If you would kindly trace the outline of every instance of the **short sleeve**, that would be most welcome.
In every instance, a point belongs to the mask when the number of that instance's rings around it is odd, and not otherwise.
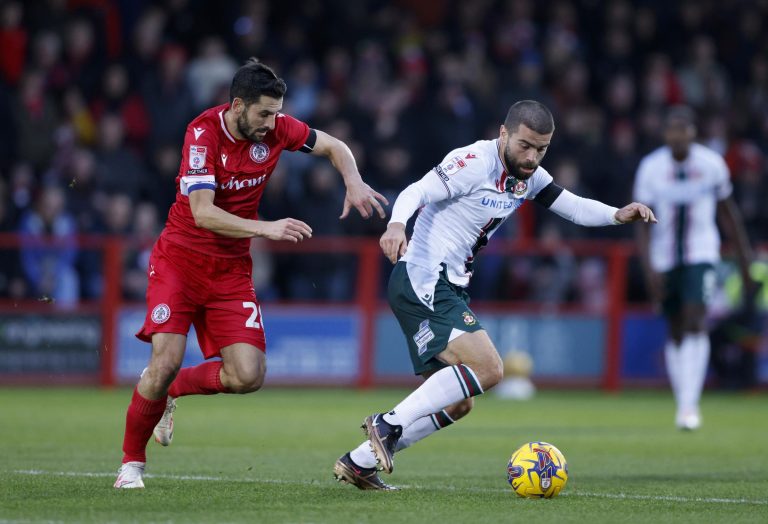
[[[216,172],[215,161],[218,151],[218,146],[215,129],[210,129],[207,125],[194,122],[187,127],[182,153],[180,173],[180,193],[187,196],[192,191],[199,189],[207,189],[216,190]]]
[[[276,136],[287,150],[291,151],[295,151],[301,148],[305,143],[309,135],[309,126],[305,123],[287,114],[278,113],[276,117],[276,125],[275,130]]]
[[[644,159],[638,167],[635,177],[633,189],[633,200],[648,205],[654,205],[654,196],[651,183],[651,174],[652,170],[648,159]]]
[[[715,153],[713,163],[715,182],[715,192],[717,200],[723,200],[727,198],[732,194],[733,188],[730,176],[730,172],[724,159]]]
[[[433,170],[443,183],[451,198],[468,194],[481,186],[484,182],[488,171],[486,163],[481,155],[467,151],[455,150],[448,154],[441,163],[434,167]]]

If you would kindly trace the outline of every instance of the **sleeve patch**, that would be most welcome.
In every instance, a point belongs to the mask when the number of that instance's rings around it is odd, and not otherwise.
[[[451,190],[447,183],[449,179],[447,175],[444,172],[440,165],[437,165],[433,170],[437,175],[441,181],[447,192],[450,197],[452,193]]]
[[[455,175],[459,171],[468,165],[460,156],[456,156],[451,159],[437,166],[436,171],[438,167],[441,169],[443,174],[447,176]]]
[[[441,165],[437,165],[434,169],[434,170],[439,177],[439,178],[445,182],[446,182],[450,179],[448,177],[442,168]]]
[[[196,170],[201,169],[205,166],[207,147],[205,146],[194,145],[190,145],[189,154],[189,165],[190,169]]]

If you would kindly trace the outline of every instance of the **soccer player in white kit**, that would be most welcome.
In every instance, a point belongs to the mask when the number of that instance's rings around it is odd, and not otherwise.
[[[722,157],[713,150],[694,142],[696,131],[692,109],[684,106],[674,106],[668,112],[665,122],[665,144],[642,159],[637,171],[634,187],[634,198],[653,206],[661,224],[653,228],[638,227],[638,240],[641,259],[652,301],[661,307],[668,324],[668,339],[665,346],[666,367],[677,405],[676,424],[680,429],[695,430],[701,425],[699,403],[709,362],[710,342],[706,327],[706,305],[716,283],[714,266],[720,259],[720,238],[716,221],[718,217],[735,247],[743,280],[749,288],[752,284],[747,272],[752,255],[738,211],[733,201],[729,171]]]
[[[388,285],[389,303],[406,337],[415,373],[427,380],[388,413],[377,413],[366,418],[363,427],[370,439],[335,461],[334,472],[336,478],[362,489],[392,489],[379,478],[377,469],[392,473],[394,453],[411,445],[464,416],[472,409],[474,398],[502,380],[503,366],[497,350],[469,306],[465,289],[472,275],[474,259],[500,225],[527,200],[533,200],[577,224],[588,226],[605,226],[636,221],[655,222],[654,213],[643,204],[633,203],[621,209],[580,197],[556,185],[548,172],[539,165],[549,146],[555,128],[551,112],[539,102],[527,100],[515,103],[509,110],[498,139],[479,141],[452,151],[420,180],[407,187],[397,198],[388,227],[379,241],[384,253],[395,266]],[[407,242],[405,232],[406,222],[419,209],[411,241]]]

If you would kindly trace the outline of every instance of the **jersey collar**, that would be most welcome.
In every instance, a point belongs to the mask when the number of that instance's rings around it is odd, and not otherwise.
[[[219,115],[222,130],[227,137],[232,143],[236,143],[236,141],[229,132],[226,126],[224,119],[224,112],[228,109],[226,108],[221,111],[220,110]]]

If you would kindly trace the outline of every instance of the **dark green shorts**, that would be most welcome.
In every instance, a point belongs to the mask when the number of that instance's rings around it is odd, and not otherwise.
[[[433,310],[426,306],[416,295],[408,275],[405,262],[397,262],[391,274],[388,287],[388,297],[391,308],[397,319],[406,338],[415,374],[440,369],[447,366],[435,358],[448,344],[451,333],[454,328],[466,332],[473,332],[483,329],[476,316],[468,306],[469,297],[464,289],[449,282],[443,269],[436,283],[432,302]]]
[[[663,311],[666,316],[674,316],[680,313],[685,304],[708,304],[716,284],[716,275],[713,265],[708,263],[695,264],[677,266],[671,270],[664,273],[665,279],[665,290],[666,294],[663,303]]]

